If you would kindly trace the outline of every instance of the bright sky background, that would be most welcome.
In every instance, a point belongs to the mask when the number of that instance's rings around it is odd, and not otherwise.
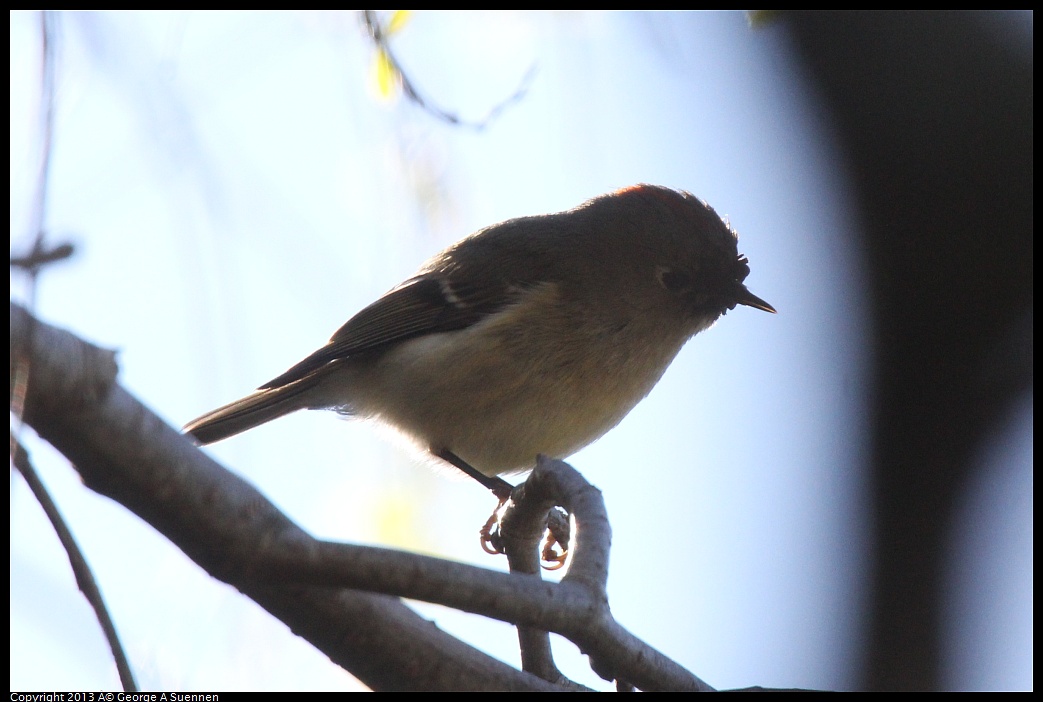
[[[411,273],[426,257],[471,231],[506,218],[567,209],[594,195],[643,181],[689,190],[729,217],[751,262],[750,289],[780,310],[776,316],[741,307],[689,343],[652,394],[607,436],[570,459],[604,493],[614,534],[609,590],[613,612],[623,625],[715,686],[846,688],[856,684],[865,609],[869,507],[865,491],[867,371],[864,286],[852,244],[856,225],[823,110],[798,73],[779,28],[751,29],[742,13],[420,12],[394,37],[393,48],[420,90],[437,106],[475,120],[512,93],[534,65],[529,92],[483,131],[447,126],[404,100],[381,101],[370,78],[374,52],[352,12],[194,12],[62,13],[59,25],[57,111],[46,230],[77,245],[77,257],[41,276],[37,315],[101,345],[118,349],[123,384],[174,426],[252,390],[321,345],[347,318]],[[34,439],[29,448],[95,570],[142,687],[162,690],[345,689],[358,683],[232,588],[216,582],[124,508],[87,490],[55,452]],[[398,547],[503,570],[505,561],[482,553],[475,534],[494,505],[476,485],[431,468],[372,427],[312,411],[291,416],[207,449],[225,465],[248,479],[300,525],[318,537]],[[983,460],[981,484],[955,542],[949,685],[959,688],[1032,689],[1032,403],[1029,397]],[[11,690],[99,690],[119,687],[113,662],[54,536],[20,477],[11,480]],[[39,14],[11,13],[11,223],[13,251],[26,248],[38,156]],[[483,649],[517,665],[516,636],[509,626],[422,605],[423,614]],[[560,644],[559,663],[572,678],[607,690],[572,644]],[[24,298],[23,280],[12,276],[12,297]]]

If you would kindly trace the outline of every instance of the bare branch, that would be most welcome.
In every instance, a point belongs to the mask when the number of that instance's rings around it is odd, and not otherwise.
[[[710,690],[706,683],[630,634],[612,618],[605,593],[610,532],[600,493],[564,462],[541,458],[529,479],[515,491],[519,509],[538,511],[548,504],[560,504],[574,516],[582,542],[574,538],[571,568],[560,583],[546,583],[534,575],[508,575],[438,559],[383,549],[316,541],[285,517],[249,484],[222,468],[116,384],[113,354],[38,321],[31,346],[32,372],[25,404],[25,421],[72,460],[89,487],[122,503],[155,527],[216,578],[230,582],[374,689],[563,689],[532,675],[518,671],[438,630],[389,595],[409,597],[563,635],[589,655],[594,669],[607,679],[622,679],[642,689]],[[24,341],[31,319],[24,309],[11,304],[11,345]]]
[[[468,127],[479,131],[483,130],[510,105],[521,100],[527,92],[536,72],[536,67],[532,66],[523,77],[514,93],[510,96],[490,109],[484,118],[473,121],[464,119],[435,105],[422,95],[403,68],[390,47],[388,38],[375,11],[366,10],[361,13],[362,22],[377,48],[387,59],[392,69],[400,78],[403,92],[409,100],[433,116],[440,120],[456,126]]]
[[[241,576],[233,581],[227,574],[237,572],[237,548],[249,553],[277,533],[284,542],[308,543],[309,537],[270,504],[256,489],[218,465],[116,384],[113,352],[91,346],[66,332],[37,321],[32,346],[32,374],[25,406],[25,421],[72,461],[89,487],[123,504],[166,536],[213,576],[230,582],[366,684],[380,690],[554,690],[559,688],[504,664],[444,633],[393,597],[313,586],[275,584]],[[11,304],[11,345],[25,341],[31,323],[26,310]]]
[[[536,577],[540,577],[540,565],[537,548],[546,527],[548,511],[554,508],[553,500],[542,499],[537,494],[531,499],[524,499],[529,492],[524,484],[514,491],[519,499],[509,502],[501,517],[499,525],[499,536],[512,573],[523,573]],[[546,630],[519,624],[518,629],[519,641],[523,670],[534,673],[546,680],[562,684],[568,681],[554,664],[549,635]]]
[[[42,266],[64,260],[72,256],[75,252],[74,246],[70,243],[65,242],[54,247],[46,249],[42,248],[42,231],[40,236],[37,240],[33,249],[27,254],[23,256],[11,256],[9,265],[13,268],[19,268],[33,273]]]
[[[129,663],[103,597],[88,563],[55,503],[36,472],[24,447],[17,443],[12,462],[23,476],[47,516],[68,556],[78,586],[95,612],[114,657],[123,688],[125,692],[137,692],[138,688]]]

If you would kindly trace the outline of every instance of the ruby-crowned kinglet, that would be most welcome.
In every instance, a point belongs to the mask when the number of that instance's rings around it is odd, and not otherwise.
[[[445,460],[460,459],[487,476],[531,468],[538,453],[562,459],[604,435],[649,393],[686,341],[739,304],[774,313],[773,307],[747,290],[748,261],[737,250],[737,236],[708,205],[688,193],[657,186],[639,185],[595,198],[566,212],[513,219],[482,229],[434,256],[413,276],[352,317],[326,345],[250,395],[199,417],[184,428],[200,444],[215,442],[300,409],[329,409],[386,422]]]

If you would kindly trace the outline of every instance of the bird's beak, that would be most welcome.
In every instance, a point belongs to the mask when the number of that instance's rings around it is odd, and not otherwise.
[[[764,300],[751,293],[744,285],[740,285],[735,299],[737,304],[753,307],[771,313],[776,313],[776,309]]]

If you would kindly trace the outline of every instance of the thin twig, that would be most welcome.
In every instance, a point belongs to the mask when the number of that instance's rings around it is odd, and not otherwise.
[[[54,60],[54,49],[53,38],[55,17],[51,11],[43,10],[40,16],[41,42],[41,85],[39,114],[43,117],[40,127],[40,163],[29,231],[29,237],[33,242],[30,253],[25,258],[31,261],[44,251],[44,231],[43,224],[46,211],[53,126]],[[24,348],[11,356],[14,367],[9,411],[14,419],[14,430],[9,448],[9,455],[14,458],[17,441],[21,434],[23,423],[24,401],[29,370],[27,349],[32,346],[33,330],[30,326]],[[28,266],[29,279],[27,307],[31,310],[35,310],[35,295],[38,266]]]
[[[531,66],[522,78],[516,91],[506,99],[492,107],[483,119],[473,121],[464,119],[435,105],[421,94],[391,50],[387,36],[375,11],[366,9],[362,14],[362,20],[377,49],[385,55],[389,64],[400,79],[403,92],[409,100],[436,118],[452,125],[471,128],[479,131],[483,130],[509,106],[521,100],[527,93],[536,72],[536,65]]]
[[[42,119],[40,134],[40,163],[32,219],[30,223],[30,235],[35,241],[33,250],[38,251],[43,249],[44,221],[47,207],[54,118],[55,48],[54,38],[56,27],[57,15],[52,11],[43,10],[41,14],[41,77],[40,112]]]
[[[10,256],[10,267],[26,270],[33,275],[43,266],[70,258],[75,252],[74,246],[70,243],[66,242],[49,249],[42,249],[42,237],[40,237],[29,254],[22,256]]]
[[[37,325],[35,317],[30,315],[30,321],[22,344],[12,344],[11,364],[12,373],[9,411],[14,419],[10,433],[9,454],[12,462],[21,473],[50,521],[66,552],[79,588],[93,608],[113,654],[124,692],[138,691],[130,666],[103,598],[87,562],[59,511],[32,465],[27,452],[20,442],[24,421],[25,401],[29,391],[32,351]],[[68,258],[74,250],[71,244],[63,243],[50,249],[46,249],[44,223],[47,211],[54,117],[55,53],[56,12],[43,10],[40,16],[41,41],[40,142],[40,160],[29,231],[32,246],[28,255],[11,257],[11,266],[25,270],[29,278],[27,304],[31,310],[35,307],[38,273],[44,265]]]
[[[32,465],[27,452],[21,444],[17,444],[14,454],[14,464],[23,476],[50,521],[66,552],[78,586],[95,612],[113,654],[124,692],[134,692],[138,691],[130,665],[119,639],[116,629],[90,567],[60,512]]]

